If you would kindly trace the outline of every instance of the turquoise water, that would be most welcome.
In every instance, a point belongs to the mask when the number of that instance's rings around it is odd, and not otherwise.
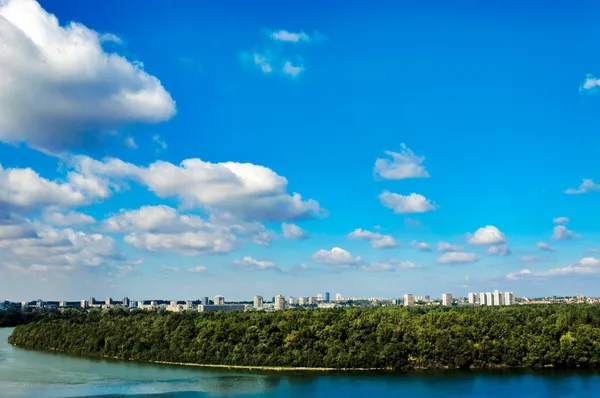
[[[189,398],[206,397],[258,397],[289,398],[312,397],[407,397],[422,398],[437,397],[444,398],[455,397],[478,398],[484,397],[531,398],[571,398],[600,397],[600,373],[580,371],[558,372],[468,372],[460,371],[393,374],[342,373],[256,372],[216,370],[145,364],[78,357],[60,354],[40,352],[15,348],[6,343],[12,329],[0,328],[0,398],[27,397],[37,398],[52,397],[147,397]]]

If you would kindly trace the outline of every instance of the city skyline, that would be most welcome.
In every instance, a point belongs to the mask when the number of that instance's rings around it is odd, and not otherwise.
[[[311,0],[297,7],[267,0],[259,6],[216,4],[173,4],[106,1],[97,4],[74,1],[0,0],[0,67],[0,119],[0,296],[11,301],[33,296],[79,300],[84,297],[163,297],[175,299],[221,294],[234,299],[256,295],[298,297],[304,292],[350,292],[359,297],[399,297],[405,293],[467,297],[469,292],[518,291],[521,296],[596,295],[600,272],[600,195],[600,141],[595,114],[600,107],[600,54],[592,50],[600,28],[593,17],[600,4],[590,4],[586,14],[573,5],[539,10],[544,17],[532,20],[525,7],[510,3],[498,9],[491,5],[435,3],[436,7],[399,5],[353,4],[345,9]]]

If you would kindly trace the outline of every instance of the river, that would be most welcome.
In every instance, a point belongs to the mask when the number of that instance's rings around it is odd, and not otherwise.
[[[454,397],[477,398],[485,397],[536,398],[583,398],[600,396],[600,373],[583,371],[534,371],[508,372],[502,371],[476,372],[462,371],[405,373],[401,374],[374,373],[352,373],[258,372],[203,369],[107,360],[28,350],[12,347],[6,341],[13,328],[0,328],[0,398],[91,397],[111,398],[116,397],[140,398],[252,397],[283,398],[326,397],[394,397],[405,396],[419,398],[450,398]]]

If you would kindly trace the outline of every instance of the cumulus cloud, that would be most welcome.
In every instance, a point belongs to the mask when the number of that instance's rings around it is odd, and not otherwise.
[[[276,266],[274,262],[270,261],[262,260],[257,260],[249,256],[246,256],[239,260],[234,261],[235,264],[240,265],[247,270],[257,271],[272,270],[280,271],[280,268]]]
[[[435,260],[439,263],[470,263],[475,262],[479,260],[479,256],[473,253],[461,252],[447,252],[442,255]]]
[[[115,240],[111,237],[100,234],[89,234],[71,229],[57,229],[45,226],[39,226],[36,237],[7,240],[0,240],[0,264],[13,269],[38,272],[59,270],[70,271],[78,267],[117,267],[136,263],[126,258],[118,249]]]
[[[4,169],[0,164],[0,206],[9,206],[13,208],[28,208],[52,206],[67,207],[81,206],[92,202],[97,199],[105,198],[111,195],[111,190],[96,186],[93,179],[87,179],[77,173],[70,173],[67,182],[52,181],[44,178],[30,168],[14,168]]]
[[[242,219],[276,222],[309,219],[326,214],[317,202],[311,199],[305,200],[297,193],[289,194],[287,190],[288,180],[268,168],[248,163],[237,163],[233,162],[217,163],[205,162],[196,158],[185,160],[178,165],[162,161],[155,162],[146,167],[141,167],[112,158],[101,161],[94,160],[88,157],[80,156],[75,159],[75,168],[83,175],[93,177],[106,183],[111,179],[132,180],[145,186],[160,198],[179,198],[186,207],[215,208],[228,212]]]
[[[494,226],[485,226],[487,227],[480,228],[469,238],[468,243],[474,245],[480,245],[497,244],[506,242],[506,239],[503,233],[499,231],[499,229]]]
[[[551,252],[555,250],[555,249],[545,242],[537,242],[536,247],[537,245],[537,248],[543,251],[547,251]]]
[[[584,179],[580,185],[579,188],[570,188],[565,191],[566,194],[583,194],[591,192],[596,192],[600,191],[600,184],[595,183],[593,180],[589,179]]]
[[[348,238],[356,240],[368,241],[374,249],[381,249],[392,248],[398,246],[398,245],[394,238],[390,235],[386,235],[365,230],[358,228],[348,235]]]
[[[566,276],[591,275],[600,273],[600,259],[593,257],[586,257],[571,265],[560,268],[554,268],[544,271],[532,271],[528,269],[524,269],[517,272],[507,274],[506,278],[511,280],[545,278],[559,276]]]
[[[553,219],[553,223],[556,224],[566,224],[571,220],[567,217],[557,217]]]
[[[32,223],[27,219],[17,214],[6,212],[0,212],[0,242],[3,240],[24,239],[31,238],[37,238],[38,236],[36,229]]]
[[[419,242],[415,240],[414,239],[411,243],[411,246],[417,247],[419,250],[423,251],[428,252],[432,251],[432,249],[428,243],[424,242]]]
[[[295,65],[290,61],[285,61],[285,62],[282,68],[282,72],[285,74],[290,76],[294,78],[298,76],[303,70],[304,72],[304,67],[300,65]]]
[[[561,225],[559,225],[554,227],[553,232],[552,239],[557,240],[570,240],[570,239],[579,237],[579,235],[570,230],[568,230],[565,226]]]
[[[406,196],[395,193],[392,193],[386,190],[379,195],[379,199],[384,206],[393,210],[395,214],[422,213],[435,210],[436,208],[430,201],[420,194],[412,193]]]
[[[93,217],[86,214],[75,211],[71,211],[64,213],[56,211],[49,210],[44,213],[43,217],[45,222],[52,225],[60,227],[73,226],[78,226],[88,224],[92,224],[96,222],[96,221]]]
[[[580,92],[587,92],[596,89],[599,85],[600,87],[600,80],[590,74],[586,74],[586,78],[582,84],[579,89]]]
[[[487,254],[501,256],[506,256],[512,254],[512,253],[507,244],[502,244],[498,245],[492,245],[487,248],[486,251]]]
[[[275,31],[270,34],[270,38],[277,41],[291,42],[295,43],[302,42],[302,41],[306,42],[310,41],[310,36],[303,32],[292,32],[285,30],[278,30],[280,31]]]
[[[171,118],[175,113],[175,103],[157,78],[145,72],[141,63],[133,63],[118,55],[105,53],[100,42],[112,36],[102,36],[81,24],[73,22],[62,27],[56,17],[48,13],[34,0],[14,0],[0,2],[0,86],[0,141],[11,143],[23,143],[48,153],[59,153],[87,146],[96,146],[101,143],[107,132],[114,132],[127,125],[137,123],[157,123]]]
[[[283,223],[282,226],[282,231],[283,235],[286,239],[293,240],[305,239],[309,237],[306,232],[302,228],[295,224]]]
[[[389,151],[384,152],[392,159],[377,159],[373,171],[374,176],[378,176],[382,178],[394,180],[410,178],[429,178],[430,175],[422,164],[426,158],[417,156],[403,143],[401,145],[401,149],[400,153]]]
[[[447,242],[440,241],[437,246],[437,250],[443,252],[443,251],[452,252],[460,252],[464,251],[464,246],[454,245]]]
[[[354,257],[347,251],[339,247],[335,247],[330,250],[326,250],[322,249],[313,254],[311,258],[314,262],[333,265],[345,267],[355,266],[356,265],[362,263],[362,259],[360,256]]]
[[[137,248],[152,252],[174,252],[186,255],[195,255],[225,253],[232,251],[238,246],[239,237],[246,237],[258,244],[268,245],[273,238],[274,233],[258,223],[239,221],[227,214],[212,214],[208,220],[196,215],[179,213],[176,209],[163,205],[156,206],[144,206],[136,210],[123,210],[103,221],[101,225],[102,229],[109,232],[127,234],[124,239],[126,243],[130,244]]]
[[[252,54],[251,58],[253,62],[263,73],[268,73],[266,74],[273,72],[273,68],[270,60],[266,54],[255,53],[253,54]]]

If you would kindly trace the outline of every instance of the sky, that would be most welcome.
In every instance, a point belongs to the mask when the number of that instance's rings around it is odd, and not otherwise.
[[[273,1],[165,2],[154,1],[0,0],[0,298],[18,301],[27,299],[78,300],[85,298],[190,299],[221,294],[228,300],[248,300],[255,295],[313,296],[324,291],[348,297],[400,297],[405,293],[434,296],[496,290],[514,291],[517,296],[599,294],[600,270],[600,144],[599,123],[600,51],[596,50],[600,27],[596,20],[600,2],[579,2],[557,5],[539,2],[456,2],[306,1],[294,4]]]

